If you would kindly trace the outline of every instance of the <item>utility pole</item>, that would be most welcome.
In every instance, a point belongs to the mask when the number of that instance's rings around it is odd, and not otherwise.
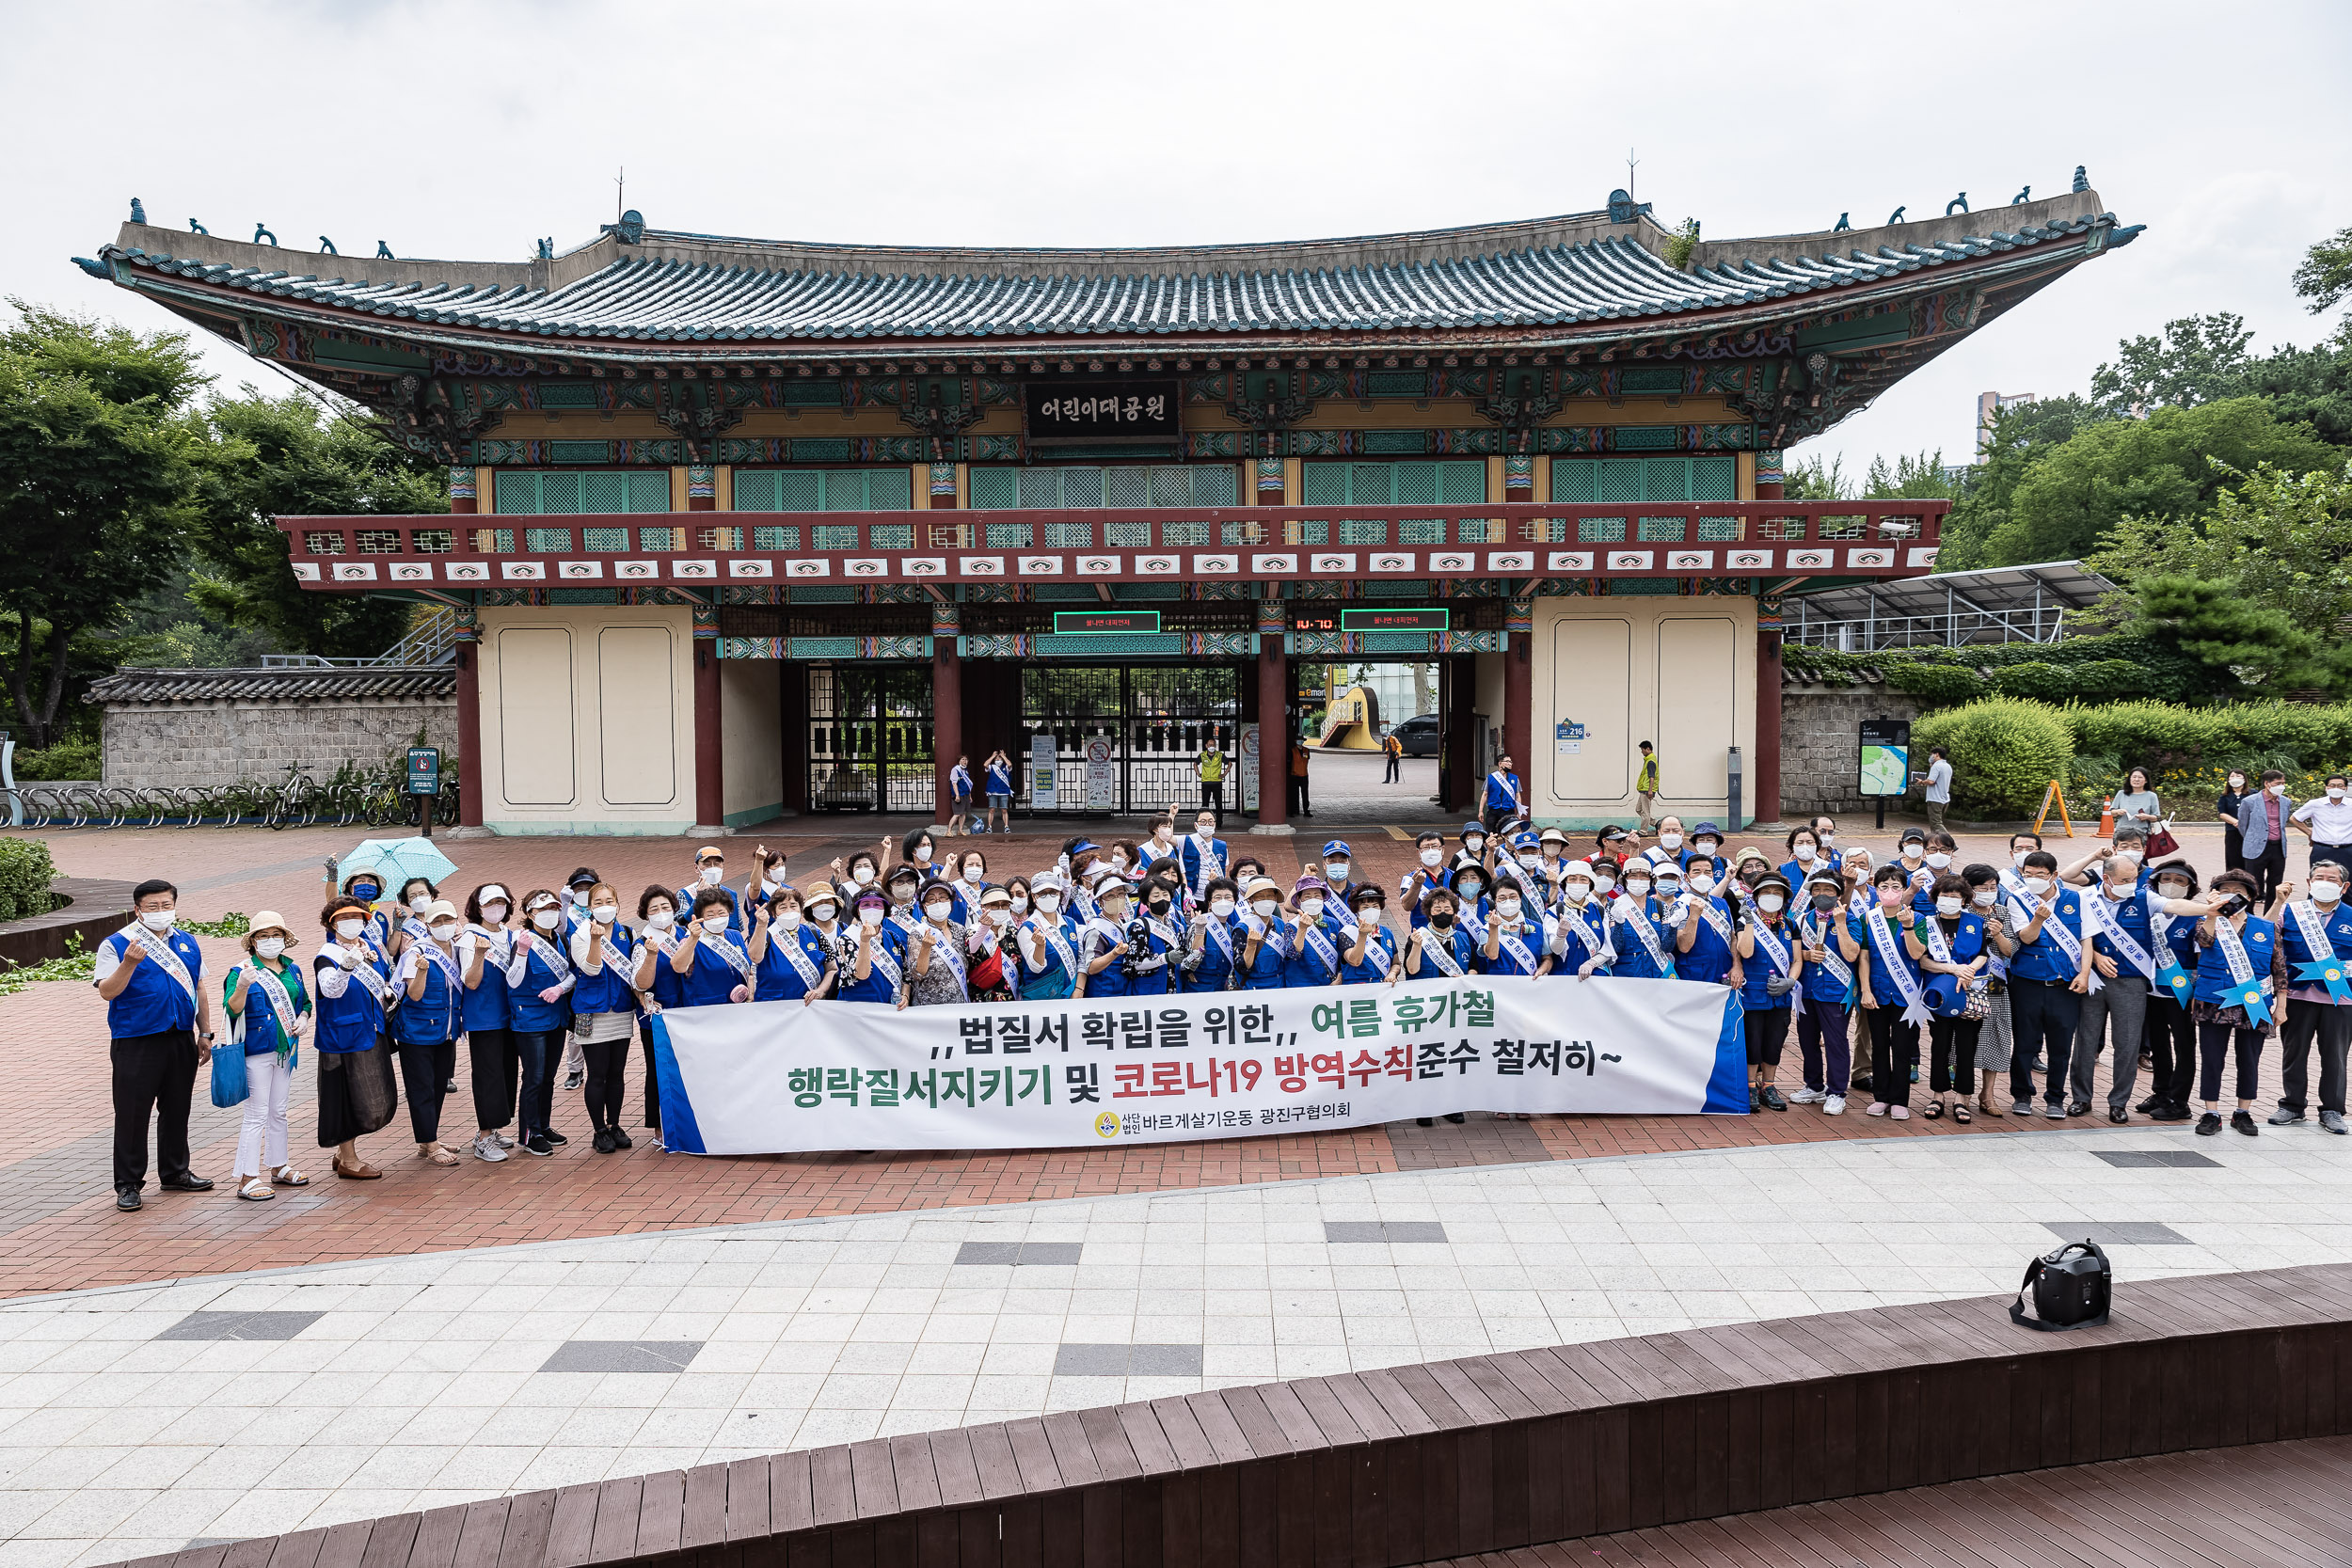
[[[1635,155],[1635,149],[1629,147],[1627,162],[1628,169],[1628,196],[1638,202],[1638,193],[1635,182],[1635,171],[1639,162]]]

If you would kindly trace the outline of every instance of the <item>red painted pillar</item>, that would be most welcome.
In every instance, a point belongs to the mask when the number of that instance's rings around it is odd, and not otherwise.
[[[720,667],[715,608],[697,606],[694,610],[693,667],[695,830],[698,834],[724,831]]]
[[[1534,799],[1534,721],[1532,711],[1533,610],[1531,599],[1511,599],[1506,619],[1509,647],[1504,651],[1505,670],[1503,743],[1517,772],[1520,774],[1531,812]]]
[[[932,729],[934,744],[934,824],[947,823],[954,797],[949,776],[963,748],[963,702],[960,648],[960,607],[952,603],[934,603],[932,610]]]
[[[1258,709],[1259,741],[1258,832],[1286,834],[1293,832],[1287,817],[1290,735],[1288,720],[1290,684],[1286,648],[1287,619],[1284,600],[1259,600]]]
[[[479,670],[479,628],[477,613],[471,605],[456,607],[456,641],[454,655],[457,677],[456,710],[461,828],[481,828],[484,823],[483,778],[485,762],[483,754]]]

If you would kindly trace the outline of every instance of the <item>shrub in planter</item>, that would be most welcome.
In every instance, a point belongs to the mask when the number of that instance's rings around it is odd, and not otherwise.
[[[55,873],[50,849],[44,840],[21,838],[0,840],[0,921],[13,920],[47,912],[56,903],[50,885]]]
[[[1912,739],[1915,756],[1923,758],[1930,747],[1942,746],[1954,766],[1953,812],[1963,818],[2013,818],[2032,816],[2052,780],[2066,780],[2076,745],[2060,711],[2041,703],[2008,697],[1990,697],[1926,717],[1913,723]]]

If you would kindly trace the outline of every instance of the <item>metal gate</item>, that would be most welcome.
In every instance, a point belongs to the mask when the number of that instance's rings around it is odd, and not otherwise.
[[[1213,733],[1228,759],[1228,809],[1235,809],[1240,761],[1242,671],[1236,666],[1029,666],[1023,671],[1021,760],[1030,755],[1031,736],[1048,731],[1055,738],[1057,811],[1082,814],[1088,807],[1086,746],[1098,736],[1112,743],[1114,800],[1091,809],[1126,815],[1194,809],[1201,797],[1194,763]]]
[[[809,810],[930,813],[935,805],[931,672],[928,666],[808,667],[806,743]]]

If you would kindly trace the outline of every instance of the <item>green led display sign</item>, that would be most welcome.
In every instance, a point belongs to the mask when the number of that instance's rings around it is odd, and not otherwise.
[[[1342,631],[1403,631],[1441,632],[1450,630],[1450,610],[1445,608],[1421,609],[1348,609],[1341,610]]]

